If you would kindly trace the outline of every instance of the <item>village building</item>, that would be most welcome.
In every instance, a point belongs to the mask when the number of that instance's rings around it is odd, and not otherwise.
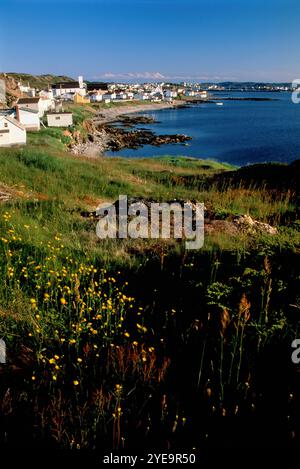
[[[45,97],[41,97],[40,100],[39,106],[42,113],[44,115],[46,111],[53,110],[55,107],[55,102],[53,98]]]
[[[75,93],[74,98],[74,103],[77,104],[85,104],[90,103],[90,99],[89,96],[82,96],[81,94],[77,93]]]
[[[18,86],[19,90],[23,93],[28,93],[31,89],[29,82],[27,85],[23,85],[22,82],[18,82]]]
[[[87,95],[86,94],[86,86],[84,82],[83,81],[83,77],[79,75],[78,80],[79,81],[65,82],[60,82],[53,85],[52,84],[52,89],[54,97],[64,97],[64,95],[68,95],[71,94],[73,95],[77,93],[83,96]]]
[[[106,100],[112,100],[116,99],[116,93],[114,92],[110,93],[112,92],[107,92],[109,93],[105,93],[103,96],[103,100],[105,101]]]
[[[135,93],[134,95],[134,99],[139,100],[150,100],[151,97],[149,93],[138,92],[140,93]]]
[[[174,99],[172,98],[177,98],[178,94],[177,91],[175,91],[171,89],[166,89],[164,92],[164,94],[165,98],[169,98]]]
[[[106,92],[101,90],[99,90],[95,92],[91,92],[89,95],[91,102],[101,102],[103,99],[103,95],[107,93]]]
[[[116,100],[126,100],[128,99],[128,95],[124,92],[116,92]]]
[[[7,116],[15,118],[15,108],[10,108],[8,109],[0,109],[0,117],[3,116]]]
[[[46,99],[38,97],[32,98],[26,97],[28,98],[19,98],[16,104],[20,107],[38,111],[38,113],[39,117],[43,117],[43,116],[45,112],[53,107],[53,100],[45,98]]]
[[[201,99],[207,99],[208,97],[208,92],[205,90],[203,90],[199,92],[199,95]]]
[[[74,93],[62,93],[64,94],[60,95],[58,99],[61,101],[69,101],[73,102],[74,100]]]
[[[159,92],[153,92],[155,93],[151,93],[151,100],[155,102],[159,102],[163,100],[164,96],[163,93]]]
[[[190,97],[194,97],[196,94],[197,93],[193,90],[185,90],[185,96]]]
[[[53,95],[53,90],[51,89],[47,89],[49,90],[41,90],[39,93],[39,97],[42,98],[46,98],[52,100],[53,100],[54,96]]]
[[[18,145],[22,145],[26,144],[27,135],[25,127],[21,124],[15,119],[8,115],[0,114],[0,147]]]
[[[63,111],[59,112],[48,112],[47,115],[47,123],[48,127],[68,127],[73,125],[73,114],[70,112],[66,112]]]
[[[90,82],[86,84],[87,93],[88,92],[97,92],[99,91],[108,92],[108,85],[107,83],[91,82]]]
[[[26,130],[33,131],[39,131],[40,129],[40,122],[39,111],[28,108],[24,108],[18,105],[16,107],[16,120],[23,125],[26,129]]]
[[[37,111],[42,117],[42,110],[40,106],[40,98],[38,97],[31,98],[27,97],[25,98],[19,98],[17,102],[17,105],[23,108],[25,108]]]

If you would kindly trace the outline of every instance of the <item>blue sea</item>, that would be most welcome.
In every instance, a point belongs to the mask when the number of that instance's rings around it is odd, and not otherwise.
[[[293,104],[290,92],[227,92],[229,93],[219,92],[212,96],[218,98],[218,102],[223,102],[223,106],[219,106],[214,103],[197,104],[187,108],[144,112],[141,114],[153,117],[158,123],[137,126],[137,128],[146,128],[158,134],[173,134],[177,133],[189,135],[192,139],[187,146],[181,144],[165,145],[159,147],[147,145],[136,150],[128,149],[117,152],[107,152],[108,155],[131,157],[150,157],[166,155],[185,156],[216,160],[241,166],[253,163],[272,161],[283,162],[290,162],[300,157],[300,105]],[[271,98],[275,101],[226,101],[221,99],[226,97],[251,98]]]

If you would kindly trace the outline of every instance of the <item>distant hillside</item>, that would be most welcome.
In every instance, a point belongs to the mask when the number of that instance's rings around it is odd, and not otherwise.
[[[22,82],[23,85],[27,85],[29,83],[30,86],[39,89],[47,89],[48,85],[54,84],[61,81],[75,81],[74,79],[66,76],[58,76],[49,74],[43,75],[32,75],[24,73],[0,73],[0,78],[5,80],[7,96],[7,105],[10,106],[17,98],[21,96],[20,90],[18,88],[18,82]]]
[[[46,87],[50,84],[54,84],[58,82],[65,81],[75,81],[74,79],[67,76],[58,76],[50,74],[40,75],[34,75],[23,73],[6,73],[4,74],[0,74],[0,78],[6,77],[10,77],[17,81],[17,82],[21,81],[25,86],[29,83],[31,87],[42,89]]]

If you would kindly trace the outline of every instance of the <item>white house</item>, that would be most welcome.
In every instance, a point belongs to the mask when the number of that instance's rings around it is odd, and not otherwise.
[[[149,93],[145,93],[142,92],[134,94],[134,99],[139,100],[148,100],[150,99],[150,95]]]
[[[55,103],[53,98],[41,97],[40,99],[39,106],[42,113],[43,111],[43,116],[44,114],[44,113],[55,108]]]
[[[128,99],[128,95],[124,92],[121,92],[116,94],[116,99],[119,100],[126,100]]]
[[[17,102],[17,105],[23,108],[25,108],[33,110],[38,111],[39,118],[43,116],[45,111],[45,104],[43,103],[41,98],[37,97],[33,98],[19,98]]]
[[[151,100],[154,101],[158,102],[162,101],[163,97],[163,96],[164,95],[159,92],[153,92],[155,93],[151,93]]]
[[[22,82],[18,82],[18,87],[21,92],[28,93],[31,89],[30,84],[29,86],[29,82],[27,86],[22,84]]]
[[[41,98],[45,98],[53,100],[54,96],[53,95],[53,90],[41,90],[39,93],[39,97]]]
[[[26,140],[27,136],[25,127],[21,124],[15,119],[9,116],[5,115],[0,115],[0,147],[3,146],[22,145],[26,144]]]
[[[91,102],[101,102],[103,99],[103,93],[94,92],[96,93],[89,94]]]
[[[116,93],[114,92],[110,93],[109,91],[107,94],[106,92],[103,96],[103,100],[108,100],[106,99],[112,100],[116,99]]]
[[[73,114],[70,112],[66,112],[60,111],[62,112],[51,112],[47,113],[47,123],[48,127],[68,127],[73,125]]]
[[[84,96],[86,95],[86,86],[84,82],[83,81],[83,77],[79,75],[78,80],[79,81],[67,82],[60,82],[56,84],[52,85],[52,89],[54,97],[62,97],[65,95],[74,94],[76,93],[81,95]]]
[[[185,96],[190,97],[194,97],[196,94],[196,92],[192,90],[186,90],[185,92]]]
[[[24,108],[20,106],[16,105],[16,117],[17,121],[21,123],[26,129],[27,130],[35,131],[39,131],[40,129],[40,122],[39,111],[28,108]]]
[[[12,108],[8,109],[0,109],[0,117],[3,116],[8,116],[14,118],[15,118],[16,112],[15,113],[15,108]]]
[[[199,92],[199,95],[201,99],[206,99],[208,98],[208,94],[206,90],[205,91],[203,90]]]
[[[164,92],[165,99],[166,98],[177,98],[178,94],[177,91],[172,90],[170,89],[166,89]]]
[[[66,101],[72,101],[73,103],[74,99],[75,94],[73,93],[64,93],[59,96],[60,101],[61,100]]]

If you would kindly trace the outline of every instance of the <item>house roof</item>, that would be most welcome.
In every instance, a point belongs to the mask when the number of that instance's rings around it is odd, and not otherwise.
[[[79,82],[75,82],[77,81],[73,82],[63,82],[57,83],[53,85],[52,84],[52,89],[61,89],[59,88],[66,89],[70,89],[74,88],[75,89],[80,88]]]
[[[53,111],[51,112],[47,112],[47,115],[72,115],[72,112],[63,112],[65,111],[57,112]]]
[[[36,98],[19,98],[17,102],[17,104],[33,104],[38,103],[40,99],[39,97],[34,97]]]
[[[87,90],[89,91],[100,90],[104,90],[104,91],[108,90],[108,86],[107,83],[92,82],[88,82],[90,83],[87,83]]]
[[[0,116],[0,120],[1,118],[6,120],[9,121],[9,122],[23,130],[26,130],[26,128],[15,119],[11,117],[7,116]]]
[[[0,117],[3,116],[10,115],[14,113],[16,111],[12,108],[8,109],[0,109]]]
[[[18,106],[19,110],[20,110],[31,113],[38,114],[39,111],[38,110],[28,109],[30,108],[25,108],[21,106]]]

